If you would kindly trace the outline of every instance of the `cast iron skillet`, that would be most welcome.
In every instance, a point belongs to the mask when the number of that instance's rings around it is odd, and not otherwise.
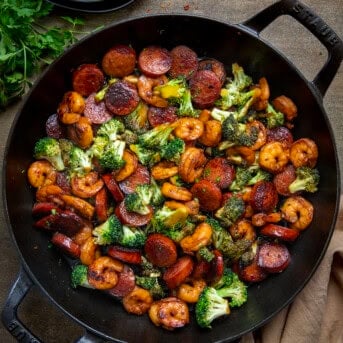
[[[103,339],[133,342],[171,342],[177,340],[185,342],[218,342],[231,341],[263,325],[284,307],[289,304],[310,279],[325,253],[333,231],[339,206],[340,183],[338,161],[330,124],[322,104],[323,97],[339,66],[343,55],[343,44],[334,32],[306,6],[296,1],[286,0],[274,4],[240,25],[231,25],[206,18],[182,15],[158,15],[127,20],[113,25],[81,41],[68,51],[52,65],[36,84],[15,119],[7,145],[4,164],[4,204],[10,231],[24,267],[10,293],[2,314],[2,320],[12,335],[24,342],[39,342],[17,318],[17,307],[33,284],[38,285],[43,291],[59,308],[85,328],[86,332],[79,342],[94,342]],[[193,320],[189,326],[179,331],[168,332],[152,325],[148,318],[129,315],[123,310],[122,306],[103,294],[85,289],[73,290],[70,286],[70,268],[67,263],[60,263],[60,253],[48,247],[46,234],[33,229],[31,211],[35,193],[28,185],[24,172],[32,161],[33,146],[37,138],[45,135],[45,122],[47,117],[55,112],[62,95],[70,88],[70,72],[72,68],[82,63],[99,61],[104,52],[117,42],[131,44],[138,51],[149,44],[159,44],[168,48],[181,44],[186,44],[195,50],[199,56],[211,56],[225,62],[228,67],[234,62],[240,63],[255,80],[265,75],[270,83],[273,97],[285,93],[294,100],[298,106],[300,115],[296,122],[295,137],[313,137],[320,148],[318,166],[321,176],[320,191],[309,198],[316,208],[313,223],[290,248],[293,260],[291,265],[281,274],[270,277],[259,285],[249,287],[249,302],[225,319],[220,319],[215,322],[212,330],[200,330]],[[288,60],[259,37],[259,33],[279,16],[285,14],[290,15],[311,31],[328,49],[328,61],[312,82],[307,81],[302,75]]]

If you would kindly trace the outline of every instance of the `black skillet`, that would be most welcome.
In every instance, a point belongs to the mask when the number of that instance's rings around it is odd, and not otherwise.
[[[323,97],[339,67],[343,56],[343,44],[339,37],[310,9],[297,1],[286,0],[275,3],[240,25],[231,25],[202,17],[183,15],[157,15],[126,20],[115,24],[82,40],[51,65],[33,88],[16,117],[7,144],[3,168],[4,172],[4,205],[9,229],[22,263],[22,269],[11,291],[2,313],[2,321],[12,335],[22,342],[40,342],[17,318],[17,308],[33,284],[38,285],[48,298],[66,314],[85,328],[85,334],[79,342],[94,342],[106,339],[118,341],[137,342],[216,342],[232,341],[265,324],[277,313],[292,301],[310,279],[323,257],[333,232],[339,206],[340,184],[338,160],[330,123],[323,107]],[[99,61],[105,51],[118,42],[131,45],[138,51],[149,44],[158,44],[168,48],[181,44],[186,44],[195,50],[199,56],[210,56],[225,62],[228,67],[234,62],[241,64],[254,79],[265,76],[271,85],[272,97],[285,93],[294,100],[301,114],[296,122],[295,137],[309,137],[315,139],[319,148],[318,167],[321,175],[320,192],[309,197],[316,209],[313,223],[290,248],[293,263],[283,273],[270,277],[259,285],[249,287],[249,302],[225,319],[220,319],[215,322],[212,330],[202,330],[192,321],[187,327],[179,331],[171,332],[155,327],[147,317],[139,317],[126,314],[121,305],[103,294],[85,289],[73,290],[70,286],[70,269],[55,249],[48,249],[47,234],[33,230],[31,212],[35,192],[28,186],[24,172],[32,161],[32,149],[37,138],[45,135],[44,127],[47,116],[54,113],[63,93],[70,89],[70,70],[81,63]],[[290,15],[312,32],[328,50],[328,60],[312,82],[305,79],[299,70],[277,51],[259,37],[260,32],[278,17],[285,14]]]

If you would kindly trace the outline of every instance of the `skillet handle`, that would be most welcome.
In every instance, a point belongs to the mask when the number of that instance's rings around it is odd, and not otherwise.
[[[266,27],[278,17],[282,15],[290,15],[310,31],[326,48],[328,52],[328,58],[325,64],[312,81],[313,88],[323,97],[337,72],[343,58],[343,42],[333,30],[314,12],[307,6],[296,0],[280,0],[260,12],[251,18],[241,24],[252,30],[258,35]]]
[[[18,307],[21,303],[30,289],[33,287],[33,283],[26,272],[22,266],[21,268],[18,277],[9,293],[7,300],[3,308],[2,313],[2,321],[4,325],[14,338],[23,343],[41,343],[41,341],[31,333],[19,319],[18,320],[17,311]]]

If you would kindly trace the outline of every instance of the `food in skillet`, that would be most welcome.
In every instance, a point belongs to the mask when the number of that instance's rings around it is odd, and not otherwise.
[[[35,227],[50,233],[52,244],[76,262],[71,273],[72,287],[81,286],[100,290],[120,300],[128,313],[139,315],[148,314],[153,324],[171,330],[185,326],[192,310],[200,327],[210,328],[215,319],[229,314],[231,309],[244,305],[248,298],[248,285],[262,281],[270,275],[284,271],[292,261],[288,247],[311,223],[314,209],[305,194],[318,191],[319,175],[316,165],[318,154],[316,142],[305,136],[294,140],[291,130],[298,109],[291,99],[283,95],[270,99],[269,84],[264,76],[255,84],[239,64],[234,63],[228,75],[221,61],[211,58],[201,59],[187,46],[177,46],[170,51],[158,46],[149,46],[138,53],[127,45],[116,45],[105,54],[99,64],[82,64],[71,75],[73,88],[64,94],[55,114],[49,116],[46,123],[47,137],[39,138],[34,149],[35,160],[28,169],[28,180],[36,190],[36,200],[33,207]]]

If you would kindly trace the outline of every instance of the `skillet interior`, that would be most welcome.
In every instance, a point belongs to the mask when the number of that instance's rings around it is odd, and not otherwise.
[[[187,342],[214,342],[233,339],[263,324],[293,299],[313,273],[327,247],[335,223],[339,191],[339,185],[337,157],[329,123],[321,104],[295,67],[265,43],[237,26],[232,26],[204,18],[179,15],[163,15],[135,19],[112,26],[81,41],[50,67],[33,89],[17,116],[7,145],[5,167],[5,203],[13,236],[23,261],[34,280],[53,301],[72,317],[87,327],[110,338],[132,342],[146,342],[171,341],[177,338]],[[262,76],[267,77],[272,91],[271,98],[284,93],[294,100],[299,110],[299,116],[295,123],[294,137],[309,137],[316,140],[319,150],[318,168],[321,175],[320,192],[310,197],[316,209],[313,223],[290,248],[293,263],[282,274],[270,277],[261,284],[249,287],[249,302],[239,310],[233,310],[229,318],[217,320],[210,331],[202,331],[193,323],[179,332],[167,332],[152,325],[147,317],[142,318],[126,314],[121,305],[102,294],[84,289],[74,290],[69,285],[70,268],[54,249],[49,249],[47,235],[32,228],[31,210],[35,192],[27,184],[25,172],[32,161],[33,146],[37,138],[45,135],[44,125],[48,116],[55,112],[62,95],[71,88],[71,70],[80,64],[99,62],[105,51],[117,42],[131,45],[138,51],[149,44],[159,44],[169,49],[181,43],[190,46],[201,56],[214,57],[225,63],[229,71],[232,62],[239,62],[255,80]]]

